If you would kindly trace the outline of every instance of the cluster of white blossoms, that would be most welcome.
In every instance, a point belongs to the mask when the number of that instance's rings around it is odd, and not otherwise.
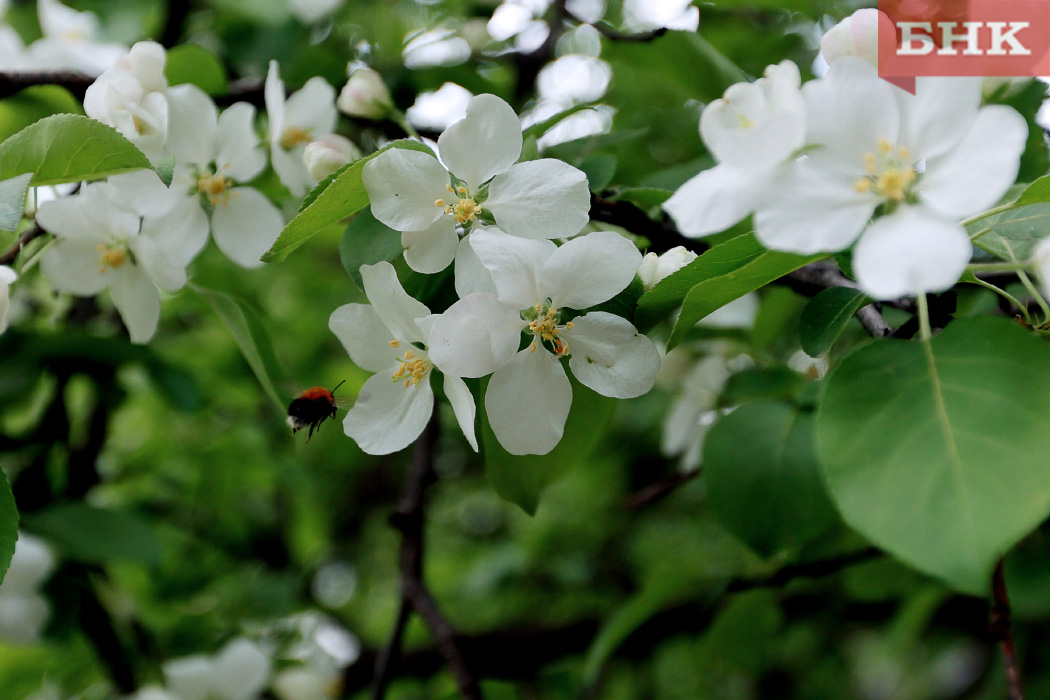
[[[249,183],[267,167],[267,155],[255,131],[256,109],[248,103],[236,103],[220,113],[212,99],[193,84],[169,86],[164,74],[166,53],[158,43],[140,42],[114,62],[87,90],[84,101],[86,114],[117,129],[155,163],[175,159],[171,185],[165,186],[154,172],[144,171],[110,177],[106,182],[85,184],[77,195],[41,204],[36,221],[57,239],[41,258],[42,272],[56,290],[90,296],[107,289],[134,342],[146,342],[153,336],[160,316],[159,289],[174,293],[187,282],[186,268],[208,243],[209,231],[218,248],[235,263],[246,268],[261,266],[260,257],[273,244],[285,223],[278,207]],[[360,154],[350,142],[332,132],[336,123],[335,90],[321,78],[313,78],[298,92],[287,98],[275,61],[271,64],[264,91],[268,115],[270,160],[279,179],[295,197],[302,196],[317,180]],[[306,151],[315,141],[323,153],[308,159]]]
[[[877,300],[945,290],[958,281],[971,257],[972,247],[960,221],[995,204],[1015,181],[1027,134],[1025,120],[1014,110],[1004,106],[982,106],[981,78],[918,78],[916,94],[910,94],[879,78],[870,58],[871,37],[856,37],[857,31],[877,32],[877,22],[857,22],[827,35],[829,69],[823,77],[801,86],[798,68],[788,61],[770,67],[759,81],[734,85],[702,112],[701,137],[719,164],[686,182],[663,206],[684,234],[698,237],[723,230],[753,212],[756,237],[768,249],[805,254],[853,249],[853,270],[862,289]]]
[[[27,46],[14,28],[2,21],[7,2],[0,2],[0,70],[75,70],[94,76],[109,68],[117,57],[126,51],[125,46],[99,40],[100,24],[97,15],[89,11],[79,12],[55,0],[37,0],[37,14],[42,36]]]
[[[602,311],[585,311],[613,298],[633,281],[643,259],[634,243],[613,231],[577,236],[589,220],[589,194],[585,174],[560,160],[546,159],[521,162],[522,134],[519,119],[508,103],[493,95],[480,95],[470,100],[465,117],[444,131],[437,142],[440,159],[427,152],[390,148],[367,163],[362,175],[376,219],[402,232],[405,261],[418,272],[440,272],[455,260],[455,285],[461,299],[439,315],[406,294],[389,262],[360,268],[369,305],[349,304],[334,311],[329,324],[356,364],[373,372],[344,421],[344,429],[367,453],[384,454],[404,448],[423,431],[435,403],[429,379],[435,368],[443,375],[443,390],[469,443],[476,450],[474,397],[463,379],[491,376],[484,398],[488,421],[497,439],[512,454],[547,454],[560,441],[572,401],[572,389],[562,364],[564,358],[577,380],[600,394],[620,398],[638,397],[651,389],[661,360],[655,345],[624,318]],[[571,239],[559,247],[550,239]]]

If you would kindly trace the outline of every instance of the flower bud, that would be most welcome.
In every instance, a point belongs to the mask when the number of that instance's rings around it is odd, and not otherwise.
[[[646,292],[650,290],[659,282],[688,264],[697,258],[697,254],[687,250],[682,246],[677,246],[659,256],[655,253],[650,252],[644,256],[637,273]]]
[[[337,134],[328,134],[308,144],[305,148],[303,155],[303,160],[311,177],[316,180],[320,180],[332,173],[345,164],[363,157],[360,149],[350,140]]]
[[[821,52],[829,65],[842,56],[857,56],[878,67],[878,27],[881,13],[872,7],[859,10],[830,29],[823,37],[821,43]]]
[[[393,106],[392,98],[379,73],[369,68],[359,68],[352,73],[337,100],[337,107],[346,115],[374,119],[379,119],[384,117],[389,113]]]

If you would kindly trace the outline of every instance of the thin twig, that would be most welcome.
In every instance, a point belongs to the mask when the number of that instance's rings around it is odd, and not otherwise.
[[[0,254],[0,264],[7,265],[13,262],[24,247],[30,242],[36,238],[46,233],[40,226],[35,224],[23,232],[17,241],[6,251]]]
[[[993,599],[989,627],[991,634],[998,640],[1003,653],[1004,664],[1007,686],[1010,700],[1024,700],[1024,694],[1020,670],[1012,630],[1012,621],[1011,610],[1006,587],[1002,559],[996,565],[993,576]]]
[[[0,75],[0,99],[8,97],[26,88],[41,85],[54,85],[62,87],[69,91],[76,99],[83,101],[87,88],[95,81],[94,77],[78,71],[64,70],[31,71],[11,70],[1,70]]]
[[[370,696],[371,700],[381,700],[385,697],[386,689],[392,677],[394,667],[400,657],[404,631],[410,617],[412,609],[411,603],[406,596],[402,593],[397,616],[393,630],[385,647],[376,655],[374,676]]]
[[[697,468],[687,471],[679,472],[671,476],[652,483],[630,496],[627,502],[628,511],[634,512],[661,500],[678,488],[697,477],[701,474],[701,469]]]

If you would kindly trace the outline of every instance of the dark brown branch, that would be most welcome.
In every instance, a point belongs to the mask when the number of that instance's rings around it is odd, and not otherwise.
[[[12,247],[0,255],[0,264],[7,265],[13,262],[24,247],[30,242],[36,238],[46,233],[39,225],[34,225],[23,232],[19,238]]]
[[[990,617],[989,630],[993,637],[997,639],[1002,650],[1007,686],[1010,700],[1024,700],[1024,694],[1020,670],[1012,632],[1012,621],[1011,610],[1006,587],[1002,559],[996,565],[993,576],[993,603]]]
[[[0,72],[0,99],[8,97],[26,88],[39,85],[55,85],[65,88],[78,100],[83,101],[86,90],[96,79],[92,76],[76,71],[63,70],[45,71],[20,71],[6,70]]]
[[[370,698],[374,700],[382,700],[385,696],[387,686],[392,678],[394,666],[398,663],[400,657],[404,631],[412,611],[412,605],[403,592],[394,626],[387,644],[376,656]]]
[[[648,485],[632,495],[627,502],[628,511],[634,512],[661,500],[678,488],[702,474],[700,468],[679,472],[671,476]]]
[[[591,193],[590,220],[614,224],[646,238],[650,241],[649,252],[663,253],[679,245],[699,255],[711,247],[702,240],[686,237],[678,231],[671,219],[665,215],[660,223],[650,218],[648,214],[631,202],[606,199]]]
[[[437,405],[427,425],[415,444],[402,498],[391,518],[391,524],[402,533],[400,564],[401,576],[401,608],[387,647],[376,663],[376,673],[372,687],[372,700],[381,700],[390,677],[393,662],[399,654],[403,630],[408,620],[407,603],[421,617],[434,639],[438,650],[456,681],[462,696],[468,700],[482,700],[482,693],[461,646],[459,635],[439,610],[423,579],[424,527],[424,503],[425,491],[434,480],[433,454],[439,430]]]
[[[183,34],[183,28],[191,8],[192,3],[188,0],[168,0],[167,7],[167,15],[164,30],[159,42],[165,47],[169,49],[175,46],[179,41]]]

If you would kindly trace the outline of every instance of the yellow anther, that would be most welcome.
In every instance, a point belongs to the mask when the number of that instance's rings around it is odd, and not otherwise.
[[[445,203],[443,199],[438,199],[434,201],[435,206],[441,207],[445,207]]]
[[[911,156],[910,155],[910,151],[905,147],[899,147],[897,150],[899,156],[901,160],[906,161],[910,160]]]
[[[398,358],[400,362],[397,372],[392,375],[392,381],[397,382],[401,382],[407,388],[418,384],[425,379],[431,367],[431,363],[428,360],[416,357],[414,352],[410,350],[405,353],[404,359]]]
[[[398,348],[400,345],[400,341],[395,339],[389,342],[389,346],[393,348]]]
[[[476,204],[474,200],[469,198],[464,198],[449,207],[446,212],[452,214],[459,224],[464,224],[475,219],[482,209],[480,205]]]
[[[533,340],[530,346],[530,352],[535,352],[536,348],[536,344],[535,340]]]
[[[97,247],[99,254],[99,274],[104,274],[107,268],[115,269],[121,267],[127,260],[127,252],[125,247],[121,244],[109,246],[100,243]]]
[[[133,125],[136,133],[141,133],[144,125],[142,121],[139,117],[133,117]]]
[[[864,178],[859,178],[854,184],[855,190],[859,193],[864,193],[870,191],[872,184],[871,180]]]
[[[309,143],[312,139],[308,131],[301,128],[292,126],[287,128],[281,133],[280,142],[281,147],[287,150],[302,144]]]
[[[409,350],[404,353],[404,357],[406,361],[407,361],[411,360],[415,358],[415,353],[411,350]]]
[[[455,194],[455,190],[452,188],[451,184],[446,184],[446,190],[451,194]]]
[[[229,194],[228,190],[233,186],[233,182],[217,174],[206,174],[200,176],[198,180],[198,190],[206,195],[213,206],[221,202],[224,203],[228,200]]]
[[[879,137],[877,144],[879,150],[883,155],[887,155],[891,153],[894,149],[893,144],[885,137]]]
[[[459,186],[456,188],[456,192],[461,195],[463,195],[467,194],[467,188],[463,186]]]
[[[565,324],[565,328],[567,329],[571,329],[574,327],[574,323],[572,322],[568,322]]]
[[[863,156],[864,166],[867,176],[854,181],[854,189],[859,193],[871,192],[881,197],[898,202],[904,201],[908,196],[911,187],[919,175],[910,164],[910,155],[906,147],[897,147],[884,137],[880,137],[877,142],[877,154],[868,153]]]
[[[874,174],[876,172],[878,163],[877,159],[875,155],[870,153],[866,153],[864,157],[865,170],[870,174]]]

